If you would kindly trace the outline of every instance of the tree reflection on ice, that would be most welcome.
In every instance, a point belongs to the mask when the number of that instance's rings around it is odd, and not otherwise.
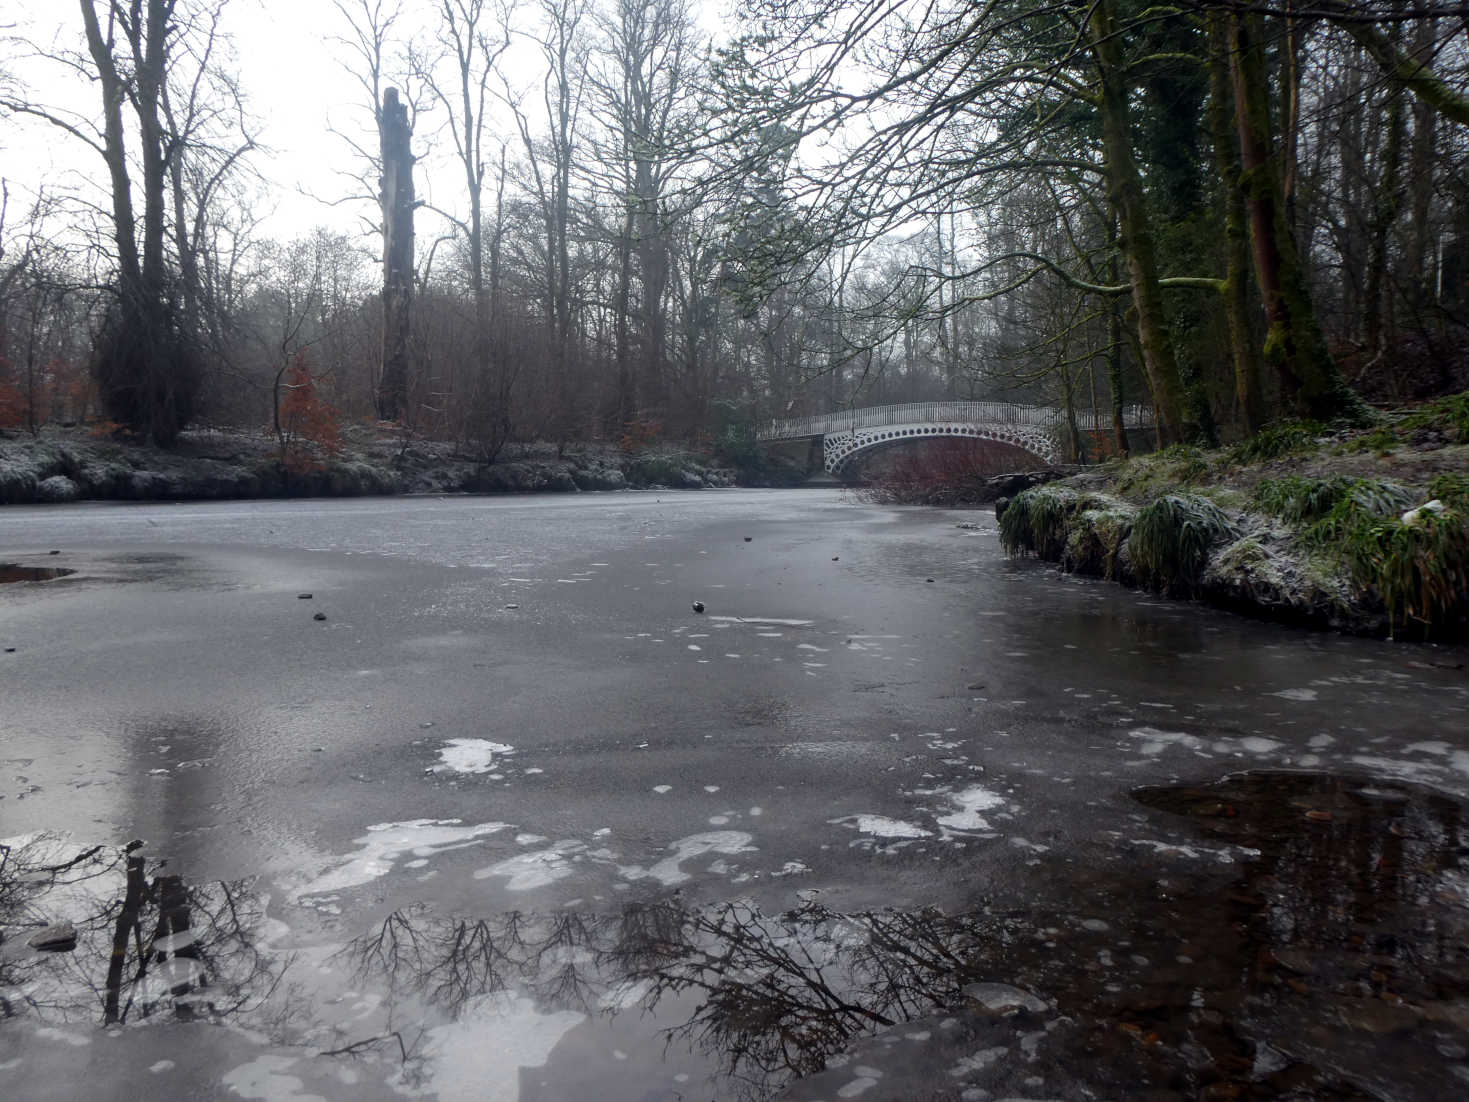
[[[1017,896],[954,915],[931,909],[844,913],[811,903],[773,915],[744,900],[694,907],[677,898],[630,903],[609,911],[448,915],[421,905],[394,912],[309,970],[263,947],[264,903],[243,884],[194,886],[129,852],[70,849],[42,837],[5,852],[0,869],[0,999],[6,1016],[30,1014],[49,1021],[242,1020],[317,1058],[320,1075],[352,1056],[388,1091],[433,1089],[479,1071],[481,1039],[509,1038],[495,1074],[518,1075],[514,1045],[530,1037],[546,1082],[620,1045],[642,1046],[618,1095],[610,1065],[544,1095],[581,1097],[591,1083],[607,1098],[637,1097],[674,1040],[702,1057],[684,1066],[722,1074],[715,1096],[763,1098],[783,1089],[825,1098],[842,1089],[839,1053],[863,1052],[862,1067],[882,1064],[882,1044],[898,1039],[877,1096],[953,1098],[974,1087],[998,1096],[1046,1093],[1062,1097],[1363,1098],[1456,1096],[1469,1043],[1469,840],[1461,802],[1412,785],[1322,774],[1248,772],[1207,785],[1139,788],[1139,835],[1099,843],[1090,862],[1056,851],[1034,857]],[[14,952],[21,936],[61,917],[78,926],[74,953]],[[309,1004],[282,981],[290,973]],[[946,1028],[903,1026],[922,1019]]]
[[[52,835],[38,835],[0,846],[0,926],[10,933],[38,929],[62,913],[78,932],[74,950],[0,958],[0,1013],[7,1017],[26,1013],[51,1023],[95,1021],[110,1025],[167,1015],[177,1020],[222,1019],[269,1002],[287,963],[259,948],[259,928],[264,918],[261,901],[237,882],[192,886],[155,863],[151,872],[136,843],[122,850],[100,846],[82,850]]]
[[[935,1013],[959,1016],[976,1037],[1002,1017],[1040,1038],[1009,1072],[997,1060],[987,1087],[1009,1073],[1019,1085],[1038,1058],[1103,1092],[1148,1089],[1230,1097],[1374,1097],[1385,1091],[1432,1098],[1452,1086],[1455,1072],[1441,1052],[1464,1050],[1469,1034],[1469,907],[1459,861],[1466,850],[1461,806],[1451,798],[1403,785],[1310,774],[1243,774],[1210,786],[1140,789],[1141,803],[1187,817],[1225,849],[1184,840],[1129,849],[1124,839],[1114,860],[1087,867],[1059,858],[1040,862],[1028,905],[946,914],[933,909],[845,914],[812,905],[771,916],[742,901],[691,909],[672,902],[634,905],[609,915],[505,915],[489,920],[438,917],[427,911],[400,912],[347,949],[356,973],[449,1011],[482,992],[514,987],[544,1006],[654,1011],[666,1036],[688,1041],[710,1054],[755,1097],[821,1069],[862,1037]],[[984,994],[997,985],[1018,985],[1017,997],[997,1005]]]

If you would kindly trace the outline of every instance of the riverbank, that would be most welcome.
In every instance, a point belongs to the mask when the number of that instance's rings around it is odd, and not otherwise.
[[[549,444],[509,445],[493,464],[458,453],[451,444],[414,439],[364,426],[344,431],[342,446],[334,455],[303,457],[300,451],[283,455],[277,441],[268,435],[235,430],[191,429],[172,450],[96,436],[84,429],[47,429],[38,434],[0,434],[0,504],[58,503],[82,500],[206,500],[446,493],[501,493],[633,489],[698,489],[739,485],[791,485],[805,474],[776,464],[757,470],[741,470],[720,462],[712,454],[669,448],[625,452],[602,445],[572,445],[561,451]]]
[[[1389,412],[1370,430],[1336,430],[1311,422],[1280,424],[1233,448],[1207,450],[1179,445],[1149,456],[1107,463],[996,502],[1001,541],[1011,555],[1034,555],[1063,569],[1279,621],[1364,635],[1439,639],[1469,636],[1469,396],[1468,392],[1413,409]]]

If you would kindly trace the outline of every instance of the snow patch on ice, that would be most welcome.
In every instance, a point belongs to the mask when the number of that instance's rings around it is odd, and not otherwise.
[[[293,900],[299,901],[308,896],[316,896],[366,884],[391,872],[396,861],[405,856],[427,858],[443,852],[478,844],[486,837],[510,826],[502,821],[465,826],[460,819],[439,820],[420,819],[400,822],[369,825],[367,834],[354,840],[360,851],[343,859],[292,893]]]
[[[267,1054],[227,1072],[222,1079],[224,1085],[243,1098],[283,1102],[325,1102],[321,1095],[303,1092],[304,1083],[300,1078],[285,1073],[298,1062],[298,1058]]]
[[[942,826],[957,830],[970,831],[986,831],[992,828],[980,813],[1004,806],[1006,802],[1002,796],[982,786],[972,786],[948,797],[959,809],[946,815],[936,817],[936,821]]]
[[[883,838],[908,839],[931,837],[932,832],[911,823],[875,814],[858,814],[830,820],[831,824],[852,825],[861,833]]]
[[[492,877],[503,877],[507,879],[506,890],[520,892],[542,888],[572,876],[572,858],[586,849],[583,843],[573,840],[563,840],[546,849],[517,854],[485,868],[476,871],[473,875],[475,879],[486,879]]]
[[[539,1012],[534,1001],[522,994],[502,991],[469,999],[455,1022],[429,1029],[424,1051],[428,1093],[445,1102],[517,1102],[520,1096],[521,1069],[544,1066],[552,1051],[570,1031],[587,1020],[587,1014],[571,1011]]]
[[[1128,732],[1130,737],[1143,740],[1138,752],[1148,756],[1156,756],[1173,744],[1191,750],[1200,750],[1203,744],[1201,739],[1183,732],[1166,731],[1151,727],[1139,727]]]
[[[809,626],[814,622],[810,620],[789,619],[766,617],[732,616],[715,615],[709,617],[709,620],[766,625],[799,626]]]
[[[691,880],[693,875],[682,870],[681,864],[696,857],[708,854],[732,855],[754,851],[753,836],[744,832],[724,830],[700,833],[677,840],[668,847],[673,853],[646,870],[634,866],[621,871],[630,879],[653,879],[669,887]]]
[[[454,738],[438,751],[441,759],[438,769],[462,773],[486,773],[495,768],[494,759],[497,754],[502,756],[514,753],[514,746],[474,738]]]

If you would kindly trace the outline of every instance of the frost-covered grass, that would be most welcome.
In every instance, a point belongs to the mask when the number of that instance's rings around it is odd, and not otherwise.
[[[1379,598],[1388,610],[1390,633],[1411,624],[1430,634],[1469,604],[1469,476],[1448,472],[1433,479],[1426,491],[1415,491],[1390,481],[1340,476],[1316,479],[1292,476],[1261,482],[1255,494],[1260,508],[1292,524],[1299,540],[1312,550],[1343,563],[1362,592]]]
[[[1115,461],[1017,496],[999,520],[1002,545],[1011,555],[1035,555],[1071,571],[1107,577],[1180,596],[1196,596],[1241,610],[1362,632],[1403,636],[1460,637],[1469,627],[1469,393],[1385,415],[1368,431],[1308,422],[1280,422],[1241,445],[1211,451],[1180,445],[1128,461]]]
[[[246,431],[190,430],[170,450],[94,436],[86,429],[46,429],[37,436],[0,432],[0,504],[51,503],[79,500],[205,500],[406,493],[501,492],[608,490],[647,486],[690,489],[734,484],[738,473],[715,465],[712,456],[686,449],[648,448],[631,455],[609,445],[516,444],[505,447],[492,465],[462,453],[452,442],[424,440],[370,426],[352,425],[344,429],[341,452],[304,465],[283,463],[278,442],[268,434]]]
[[[1235,535],[1235,526],[1227,515],[1209,500],[1195,495],[1164,495],[1138,512],[1128,539],[1130,560],[1139,581],[1145,585],[1170,592],[1191,593],[1197,588],[1212,547]]]

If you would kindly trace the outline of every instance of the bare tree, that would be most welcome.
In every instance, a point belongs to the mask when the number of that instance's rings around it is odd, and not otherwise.
[[[487,250],[485,209],[488,115],[495,101],[491,86],[498,74],[497,63],[512,44],[513,6],[493,10],[482,0],[439,0],[432,48],[415,59],[415,68],[433,99],[444,110],[458,168],[462,173],[469,213],[448,216],[464,240],[473,325],[468,428],[486,459],[498,453],[511,429],[510,391],[519,365],[510,363],[495,335],[500,307],[500,248],[503,231],[504,144],[500,148],[494,193],[494,211]]]

